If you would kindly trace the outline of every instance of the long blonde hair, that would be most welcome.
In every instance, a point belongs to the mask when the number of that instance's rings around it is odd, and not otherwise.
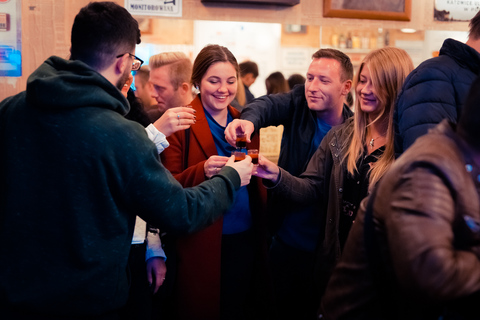
[[[380,104],[385,106],[381,113],[370,123],[368,123],[368,114],[361,110],[359,97],[357,97],[355,104],[354,126],[353,135],[344,159],[347,161],[347,169],[350,174],[358,173],[357,163],[359,158],[363,155],[366,142],[367,131],[369,126],[376,122],[384,121],[388,122],[385,150],[370,170],[369,187],[373,187],[395,160],[394,149],[394,135],[393,118],[395,101],[407,76],[413,69],[413,64],[409,55],[402,49],[391,47],[386,47],[372,51],[363,59],[358,72],[355,78],[355,89],[358,84],[361,72],[367,65],[369,69],[373,86]]]

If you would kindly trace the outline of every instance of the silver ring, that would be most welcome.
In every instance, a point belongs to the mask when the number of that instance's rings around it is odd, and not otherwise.
[[[178,114],[177,113],[177,118],[180,119],[180,115]]]

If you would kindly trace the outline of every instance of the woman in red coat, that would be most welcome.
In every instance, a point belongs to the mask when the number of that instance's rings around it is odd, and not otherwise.
[[[265,257],[267,249],[263,200],[266,193],[258,178],[252,177],[251,183],[240,191],[233,206],[213,225],[195,234],[177,238],[177,278],[175,289],[176,307],[179,319],[252,319],[251,310],[258,316],[259,306],[254,303],[262,298],[263,310],[268,305],[266,296],[267,280]],[[199,89],[200,93],[191,103],[196,112],[196,122],[188,131],[176,133],[169,138],[170,147],[161,154],[163,164],[184,187],[192,187],[212,177],[223,167],[235,148],[229,145],[224,136],[225,127],[234,119],[239,117],[239,112],[230,105],[236,94],[237,87],[238,65],[234,56],[227,48],[216,45],[209,45],[201,50],[194,62],[192,76],[192,84]],[[259,149],[259,139],[258,134],[247,147],[253,149]]]

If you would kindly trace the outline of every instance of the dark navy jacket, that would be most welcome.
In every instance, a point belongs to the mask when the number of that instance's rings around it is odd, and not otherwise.
[[[294,176],[300,176],[305,170],[309,161],[316,149],[312,149],[312,143],[317,125],[315,112],[309,109],[306,101],[304,85],[297,85],[289,93],[274,94],[257,98],[242,111],[241,118],[253,122],[256,131],[263,127],[283,125],[284,127],[278,164],[282,168]],[[300,208],[296,205],[280,197],[275,196],[274,192],[269,192],[268,200],[271,217],[270,221],[273,234],[280,230],[278,235],[289,233],[290,241],[283,236],[282,240],[287,244],[301,250],[314,250],[306,248],[316,245],[319,230],[325,229],[318,226],[320,220],[325,215],[318,214],[319,206],[315,203],[309,208]],[[343,120],[353,116],[353,112],[344,104],[343,111]],[[283,219],[287,214],[291,216],[284,224]]]
[[[428,130],[446,118],[456,123],[471,84],[480,71],[480,55],[476,50],[461,42],[451,39],[446,39],[440,51],[439,56],[425,61],[416,68],[406,79],[397,101],[394,120],[395,124],[395,152],[399,155],[411,145],[420,136],[426,134]]]
[[[311,150],[312,140],[315,134],[316,126],[316,116],[315,112],[309,109],[306,101],[304,85],[298,85],[288,93],[274,94],[260,97],[249,103],[247,108],[242,111],[241,119],[252,121],[255,127],[255,131],[265,127],[283,125],[284,127],[279,158],[278,165],[293,175],[298,176],[305,170],[308,163],[315,150]],[[353,115],[353,112],[344,104],[343,114],[344,120]]]

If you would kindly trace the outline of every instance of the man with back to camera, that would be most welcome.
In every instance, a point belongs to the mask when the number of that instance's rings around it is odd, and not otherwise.
[[[298,176],[303,172],[322,139],[331,127],[342,123],[354,113],[344,103],[345,97],[352,87],[353,67],[348,55],[334,49],[321,49],[314,53],[308,70],[305,85],[298,85],[288,93],[265,96],[256,99],[242,112],[241,120],[235,120],[224,130],[228,142],[234,145],[237,131],[245,131],[248,141],[253,133],[264,127],[284,125],[284,129],[278,165],[293,175]],[[277,319],[309,319],[315,317],[319,301],[317,289],[313,287],[315,251],[317,245],[322,239],[326,221],[322,221],[316,205],[304,208],[297,208],[269,193],[270,218],[279,224],[273,227],[274,235],[270,250],[270,259],[277,304]]]
[[[253,101],[254,97],[252,93],[250,92],[249,88],[255,81],[259,74],[258,67],[258,66],[255,62],[251,61],[245,61],[239,64],[240,77],[245,89],[246,102],[247,104]]]
[[[443,44],[438,57],[428,59],[418,66],[407,78],[398,97],[394,119],[395,127],[395,151],[397,155],[401,154],[420,136],[426,134],[428,130],[445,119],[456,123],[459,117],[470,86],[480,71],[480,11],[470,20],[468,41],[464,43],[451,39],[446,39]]]
[[[136,213],[148,222],[172,233],[187,233],[196,231],[211,223],[230,206],[239,187],[248,183],[253,166],[250,159],[234,163],[233,156],[219,174],[195,188],[184,189],[160,163],[156,146],[149,140],[143,126],[123,118],[130,106],[120,91],[131,70],[140,68],[141,61],[135,57],[135,45],[140,43],[140,32],[137,23],[126,9],[112,2],[93,2],[82,8],[75,18],[72,29],[71,60],[51,56],[28,79],[27,90],[4,100],[0,105],[0,147],[3,151],[0,161],[0,245],[0,313],[4,319],[116,319],[128,293],[126,267]],[[178,124],[193,123],[193,114],[178,111]]]
[[[191,61],[183,52],[165,52],[150,57],[150,76],[149,80],[153,87],[152,94],[158,104],[158,108],[163,112],[169,108],[189,105],[193,99],[192,88],[190,81],[193,66]]]

